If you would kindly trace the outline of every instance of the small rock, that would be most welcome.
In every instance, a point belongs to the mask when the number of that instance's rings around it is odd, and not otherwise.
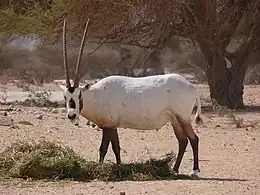
[[[11,129],[20,129],[19,126],[13,124],[13,125],[10,126]]]
[[[13,119],[9,117],[5,116],[0,116],[0,126],[12,126],[13,124]]]
[[[120,192],[120,195],[126,195],[126,193],[124,192]]]
[[[42,120],[43,119],[43,115],[41,113],[37,118],[37,119]]]
[[[16,122],[19,124],[28,125],[34,126],[33,125],[32,123],[28,121],[23,120],[21,121]]]
[[[14,105],[12,103],[8,108],[9,111],[13,110]]]
[[[51,113],[58,113],[58,110],[57,109],[53,109],[52,108]]]
[[[7,112],[5,111],[1,112],[0,111],[0,115],[3,116],[7,116]]]
[[[59,130],[59,128],[55,126],[54,126],[50,128],[54,130]]]

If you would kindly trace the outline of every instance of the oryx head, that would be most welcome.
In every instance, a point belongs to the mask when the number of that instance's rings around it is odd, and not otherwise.
[[[87,21],[82,39],[77,62],[73,86],[72,86],[70,82],[70,78],[68,72],[67,52],[66,45],[66,19],[64,19],[63,32],[63,55],[64,69],[66,82],[66,86],[60,85],[60,86],[64,91],[64,98],[66,103],[67,113],[67,117],[72,121],[73,121],[79,117],[79,113],[83,107],[82,90],[86,87],[79,87],[79,81],[80,79],[79,74],[80,64],[84,47],[84,45],[88,28],[89,18]]]

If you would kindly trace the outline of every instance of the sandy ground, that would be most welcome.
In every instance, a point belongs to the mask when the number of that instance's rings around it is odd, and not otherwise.
[[[62,194],[67,195],[94,194],[99,195],[106,194],[112,194],[119,195],[122,191],[127,195],[148,194],[146,195],[201,194],[209,195],[232,194],[251,194],[253,195],[260,194],[260,133],[259,129],[260,123],[260,110],[239,112],[234,115],[243,119],[243,124],[241,128],[237,128],[236,126],[228,116],[220,116],[219,112],[207,111],[204,108],[203,113],[204,125],[193,125],[200,139],[200,143],[199,154],[201,171],[199,180],[186,180],[135,182],[130,181],[126,182],[111,182],[107,183],[94,181],[89,183],[68,181],[52,182],[39,181],[35,182],[15,179],[4,181],[0,181],[0,194],[6,194],[10,195],[19,194],[26,194],[30,195],[39,194]],[[29,107],[15,106],[18,110],[12,112],[8,112],[8,115],[13,118],[15,122],[22,120],[30,121],[33,125],[29,126],[27,125],[17,124],[18,129],[14,129],[8,126],[0,126],[0,152],[12,142],[17,140],[32,139],[36,140],[43,139],[58,142],[71,147],[78,153],[87,159],[98,160],[98,152],[101,136],[101,131],[95,130],[88,127],[85,120],[81,118],[79,127],[73,126],[70,122],[66,120],[62,109],[36,108]],[[173,150],[177,152],[178,146],[172,129],[168,123],[160,130],[145,131],[128,129],[119,129],[119,135],[122,149],[122,161],[126,162],[147,159],[151,157],[159,157]],[[245,86],[245,102],[247,105],[260,106],[260,90],[255,86]],[[192,152],[189,144],[180,168],[180,173],[190,173],[192,170]],[[207,100],[209,95],[207,85],[198,85],[202,98]],[[116,162],[110,145],[106,160]],[[42,120],[36,118],[42,114],[44,115]],[[7,107],[0,105],[0,109]]]

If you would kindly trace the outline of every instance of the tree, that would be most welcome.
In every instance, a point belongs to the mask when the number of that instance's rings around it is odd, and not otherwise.
[[[207,62],[206,73],[210,89],[211,98],[216,100],[219,104],[233,108],[240,108],[244,106],[242,95],[243,95],[243,82],[248,65],[248,61],[252,52],[256,49],[260,42],[259,36],[260,30],[260,3],[258,0],[254,1],[236,1],[230,0],[217,4],[220,2],[213,1],[199,0],[198,16],[199,26],[205,26],[205,28],[202,27],[197,37],[196,35],[196,40]],[[250,18],[250,24],[244,29],[240,29],[239,36],[236,33],[241,22],[245,17]],[[229,49],[230,47],[233,51]]]
[[[28,32],[29,27],[33,33],[37,33],[54,34],[56,38],[60,38],[62,23],[62,19],[66,16],[70,24],[69,28],[75,37],[80,37],[86,20],[89,16],[91,20],[89,36],[93,40],[103,43],[112,42],[118,42],[148,48],[163,48],[174,37],[181,37],[193,41],[199,48],[203,55],[206,62],[206,66],[205,71],[207,76],[210,89],[211,98],[221,105],[231,108],[241,108],[244,106],[243,99],[243,82],[248,65],[249,57],[260,44],[260,38],[258,37],[260,32],[260,0],[170,0],[166,1],[160,0],[108,0],[104,1],[100,0],[53,0],[47,11],[37,7],[38,11],[31,11],[37,8],[28,8],[28,13],[23,13],[24,18],[11,13],[20,19],[18,20],[11,20],[13,25],[13,21],[19,21],[19,24],[15,32],[24,33]],[[3,15],[5,20],[3,28],[7,29],[10,22],[6,22],[10,15],[9,11],[6,17],[6,12],[0,12],[0,23]],[[246,20],[246,25],[240,25]],[[31,23],[35,24],[33,29]]]

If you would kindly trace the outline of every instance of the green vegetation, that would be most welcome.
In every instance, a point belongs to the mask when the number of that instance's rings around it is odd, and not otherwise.
[[[63,20],[63,16],[72,11],[75,6],[77,1],[55,0],[52,5],[50,9],[45,9],[36,1],[31,1],[27,0],[23,5],[27,5],[26,2],[32,3],[26,7],[18,7],[21,9],[16,9],[17,7],[11,4],[0,9],[0,32],[7,34],[22,35],[35,35],[39,36],[44,34],[48,32],[48,33],[53,34],[57,25],[58,25],[60,21],[59,18]]]
[[[72,149],[56,144],[53,142],[42,141],[38,143],[34,142],[18,142],[14,143],[0,154],[0,176],[4,177],[42,179],[70,179],[84,181],[98,180],[103,181],[118,181],[129,180],[142,181],[149,180],[172,179],[190,179],[190,177],[186,175],[174,175],[168,165],[168,163],[172,160],[173,156],[168,155],[162,160],[151,159],[145,162],[138,162],[118,165],[114,164],[104,164],[102,165],[96,162],[91,161],[87,161],[76,154]]]

